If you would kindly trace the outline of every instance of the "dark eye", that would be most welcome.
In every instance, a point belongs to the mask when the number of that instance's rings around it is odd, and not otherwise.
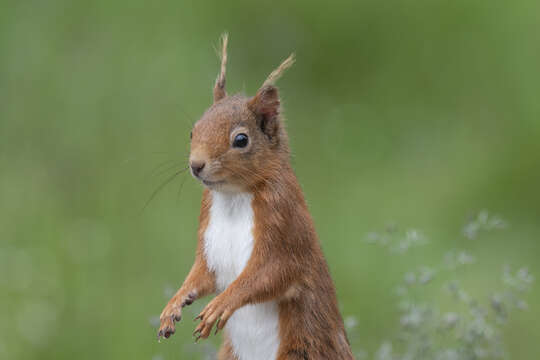
[[[248,144],[248,137],[246,134],[242,133],[237,135],[236,135],[233,142],[233,147],[239,148],[243,148],[247,146]]]
[[[190,133],[190,139],[192,139],[192,135],[193,135],[191,131]]]

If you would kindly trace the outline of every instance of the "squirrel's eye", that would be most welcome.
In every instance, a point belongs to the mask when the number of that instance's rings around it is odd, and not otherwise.
[[[237,135],[236,135],[233,142],[233,147],[239,148],[243,148],[247,146],[248,144],[248,137],[246,134],[242,133]]]

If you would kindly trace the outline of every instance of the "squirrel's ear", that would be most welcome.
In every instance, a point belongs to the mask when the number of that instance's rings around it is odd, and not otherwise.
[[[280,101],[277,88],[272,85],[265,85],[258,90],[255,96],[251,98],[248,102],[248,107],[255,113],[260,116],[263,116],[268,118],[275,117],[279,112]]]
[[[215,103],[225,97],[226,97],[225,84],[226,80],[225,77],[226,73],[227,55],[227,51],[228,35],[229,34],[225,33],[221,35],[222,49],[220,56],[221,60],[221,64],[220,73],[217,78],[215,84],[213,91],[214,103]]]
[[[248,101],[248,108],[256,114],[257,118],[257,123],[261,129],[267,136],[271,137],[275,136],[278,130],[279,126],[277,117],[280,109],[280,102],[277,88],[272,85],[265,85],[258,90],[257,94]]]
[[[263,132],[271,138],[277,134],[279,130],[279,123],[278,116],[280,109],[280,102],[277,88],[274,85],[277,80],[281,77],[284,72],[294,64],[295,60],[294,52],[278,66],[267,78],[255,96],[248,101],[248,106],[257,116],[257,122]]]

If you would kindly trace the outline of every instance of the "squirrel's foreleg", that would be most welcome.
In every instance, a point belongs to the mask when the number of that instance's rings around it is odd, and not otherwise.
[[[181,312],[183,307],[191,304],[197,299],[205,296],[215,291],[215,275],[208,270],[205,260],[198,257],[196,260],[182,286],[170,300],[160,315],[160,328],[158,334],[158,340],[162,336],[166,338],[175,333],[175,322],[181,321]]]
[[[228,286],[227,289],[213,299],[203,310],[196,319],[202,320],[194,333],[198,339],[208,337],[214,324],[217,320],[216,333],[224,327],[229,319],[236,310],[245,305],[269,301],[283,296],[289,288],[293,285],[298,273],[293,265],[288,266],[282,262],[278,264],[269,260],[262,264],[255,259],[262,259],[262,257],[251,257],[256,261],[250,261],[244,270],[235,281]]]

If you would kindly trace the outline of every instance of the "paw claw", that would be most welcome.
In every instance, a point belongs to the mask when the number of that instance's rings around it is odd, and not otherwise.
[[[204,309],[194,320],[200,320],[199,324],[194,331],[193,336],[196,336],[196,342],[201,338],[206,339],[211,335],[214,324],[216,327],[214,334],[217,334],[225,326],[227,321],[234,311],[227,301],[226,301],[221,297],[217,297],[207,305]]]

